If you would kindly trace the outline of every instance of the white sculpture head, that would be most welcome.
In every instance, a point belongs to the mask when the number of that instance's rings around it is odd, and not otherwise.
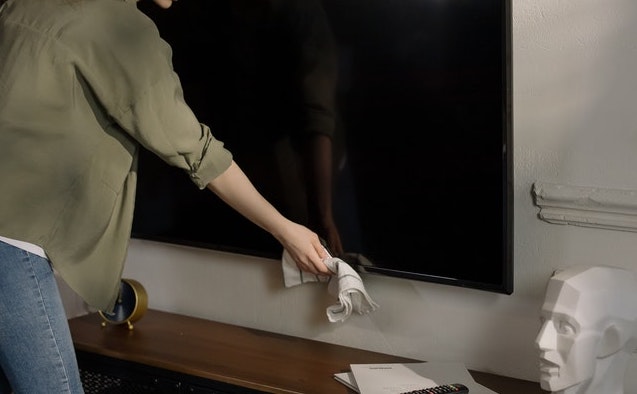
[[[633,272],[620,268],[604,266],[576,266],[557,272],[550,278],[541,312],[542,327],[536,339],[536,345],[540,353],[540,383],[542,388],[552,392],[580,394],[622,394],[624,377],[630,354],[637,350],[637,277]]]

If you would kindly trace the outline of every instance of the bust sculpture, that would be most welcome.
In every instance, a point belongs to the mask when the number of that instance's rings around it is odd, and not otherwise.
[[[561,394],[624,394],[624,377],[629,359],[637,349],[637,277],[634,272],[621,268],[606,266],[576,266],[556,272],[549,280],[544,301],[541,311],[542,326],[535,342],[540,358],[540,384],[542,389]]]

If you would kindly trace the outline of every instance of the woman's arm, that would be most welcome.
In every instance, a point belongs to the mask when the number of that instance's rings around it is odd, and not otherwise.
[[[295,261],[300,270],[317,274],[331,275],[331,273],[323,263],[323,259],[328,257],[317,235],[306,227],[291,221],[285,217],[260,194],[238,165],[233,161],[228,169],[209,183],[207,187],[234,209],[249,220],[275,237],[290,254]]]

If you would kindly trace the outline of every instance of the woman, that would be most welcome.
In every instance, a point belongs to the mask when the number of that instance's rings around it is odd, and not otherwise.
[[[255,224],[272,234],[292,256],[300,269],[313,273],[330,274],[322,262],[326,255],[315,232],[285,218],[263,198],[206,125],[200,124],[184,101],[178,77],[173,72],[170,47],[161,39],[155,25],[129,0],[7,0],[0,4],[0,182],[2,189],[0,196],[0,393],[83,393],[65,314],[52,269],[91,306],[109,312],[116,299],[132,223],[135,192],[137,154],[140,144],[172,165],[183,169],[198,188],[207,188]],[[163,8],[171,7],[172,0],[153,0]]]

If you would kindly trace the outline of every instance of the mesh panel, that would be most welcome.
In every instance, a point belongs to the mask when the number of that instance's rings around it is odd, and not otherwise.
[[[135,394],[158,393],[160,392],[152,387],[137,383],[128,381],[115,377],[99,373],[92,371],[80,370],[80,374],[83,386],[86,394]]]

